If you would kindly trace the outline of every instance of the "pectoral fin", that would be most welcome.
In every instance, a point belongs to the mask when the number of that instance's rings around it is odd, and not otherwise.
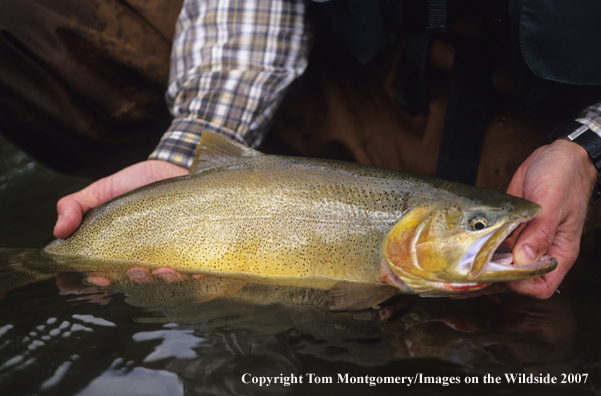
[[[348,282],[339,282],[331,288],[329,295],[329,308],[332,310],[347,310],[352,311],[366,309],[374,306],[387,300],[399,292],[398,288],[394,286],[385,284],[367,284]]]

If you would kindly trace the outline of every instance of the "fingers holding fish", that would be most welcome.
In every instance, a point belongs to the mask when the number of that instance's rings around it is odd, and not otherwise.
[[[204,275],[191,275],[181,273],[169,268],[160,268],[153,271],[140,267],[133,267],[126,271],[125,274],[126,278],[138,284],[154,284],[164,282],[173,283],[180,282],[191,279],[199,279]],[[85,282],[101,287],[106,287],[112,284],[123,280],[123,274],[119,273],[96,272],[88,274]]]
[[[65,238],[73,232],[81,222],[83,214],[95,205],[87,204],[81,201],[87,194],[86,189],[85,189],[77,193],[64,197],[58,201],[57,206],[58,218],[54,228],[54,236],[58,238]]]
[[[103,276],[99,275],[89,275],[86,280],[87,282],[95,285],[101,287],[105,287],[110,285],[111,281],[107,278]]]
[[[97,285],[82,284],[80,275],[76,273],[70,272],[60,272],[55,275],[56,284],[60,291],[59,295],[76,294],[86,294],[95,293],[99,292]]]
[[[169,268],[160,268],[153,271],[152,274],[167,282],[175,282],[182,281],[188,279],[192,277],[192,275],[186,275]]]
[[[544,254],[555,257],[558,262],[558,269],[541,277],[509,283],[509,288],[517,292],[541,298],[547,298],[552,295],[578,256],[580,240],[591,194],[597,175],[596,171],[585,150],[578,145],[565,140],[558,140],[551,145],[542,147],[533,153],[516,172],[507,193],[537,202],[543,207],[542,213],[526,225],[516,237],[513,251],[516,265],[531,264]]]
[[[139,267],[134,267],[126,271],[126,274],[128,278],[136,283],[149,283],[151,278],[151,274],[149,270],[145,268]]]

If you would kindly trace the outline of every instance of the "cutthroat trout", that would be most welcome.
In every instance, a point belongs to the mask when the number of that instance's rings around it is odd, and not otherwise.
[[[238,279],[246,282],[329,289],[337,296],[336,308],[360,308],[378,303],[397,293],[414,293],[426,296],[449,295],[480,289],[492,283],[535,277],[553,270],[558,263],[548,256],[529,266],[513,266],[510,252],[494,254],[506,237],[521,224],[535,217],[542,210],[538,204],[502,193],[359,164],[328,160],[267,155],[210,132],[204,132],[189,175],[160,181],[122,195],[90,211],[77,231],[70,238],[56,240],[37,253],[26,267],[52,271],[124,270],[131,267],[170,268],[180,272]],[[11,258],[12,267],[22,266],[31,252],[25,252]]]

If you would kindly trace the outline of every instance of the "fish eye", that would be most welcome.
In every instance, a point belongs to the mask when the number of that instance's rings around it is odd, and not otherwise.
[[[501,208],[504,211],[509,211],[511,208],[512,207],[508,204],[503,204]]]
[[[483,229],[487,227],[488,223],[487,219],[485,217],[479,216],[475,216],[470,220],[469,225],[472,230],[478,231]]]

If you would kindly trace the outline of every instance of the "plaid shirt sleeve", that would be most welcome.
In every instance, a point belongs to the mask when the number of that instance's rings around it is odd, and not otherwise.
[[[588,126],[591,130],[595,132],[601,136],[601,102],[597,103],[597,104],[590,106],[581,112],[577,121]]]
[[[256,147],[261,141],[269,125],[274,112],[282,98],[286,87],[306,69],[308,54],[308,39],[305,17],[304,0],[186,0],[177,23],[171,58],[170,80],[167,95],[167,102],[175,118],[155,150],[148,158],[164,160],[190,168],[202,130],[207,130],[218,133],[248,145]]]

